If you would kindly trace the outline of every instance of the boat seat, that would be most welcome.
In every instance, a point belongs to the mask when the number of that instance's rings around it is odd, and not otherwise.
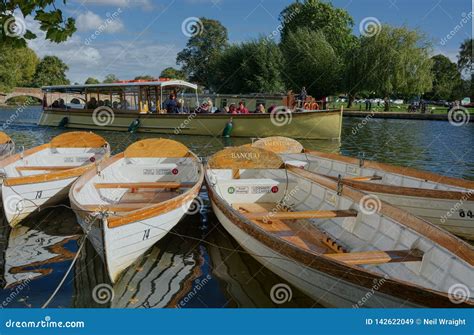
[[[417,249],[412,249],[410,250],[377,251],[354,252],[342,253],[325,254],[326,257],[343,262],[347,264],[356,265],[372,265],[388,263],[405,262],[409,262],[422,261],[423,256],[423,252]]]
[[[95,183],[94,185],[96,189],[115,189],[119,188],[126,189],[143,189],[141,188],[150,189],[161,189],[159,188],[167,189],[171,189],[188,188],[192,187],[195,183],[190,183],[168,182],[138,182],[136,183]]]
[[[308,211],[288,212],[290,211],[278,212],[273,211],[271,212],[257,212],[245,213],[247,218],[257,220],[266,219],[271,221],[273,219],[287,220],[310,219],[327,219],[341,217],[356,217],[358,212],[354,210],[317,210],[315,211]]]
[[[127,203],[122,201],[121,203],[111,204],[104,204],[82,205],[87,211],[94,212],[127,212],[136,210],[144,208],[155,204],[160,202],[152,203],[154,202],[142,202],[144,203],[134,202]]]

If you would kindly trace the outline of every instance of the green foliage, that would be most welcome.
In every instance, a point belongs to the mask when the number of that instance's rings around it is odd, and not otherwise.
[[[305,86],[308,93],[316,97],[321,97],[335,93],[338,88],[339,79],[341,74],[341,62],[334,49],[326,39],[323,32],[311,30],[307,28],[299,28],[295,31],[290,31],[281,45],[282,50],[285,60],[285,68],[284,77],[287,82],[287,87],[295,92],[299,92],[301,87]]]
[[[346,10],[334,7],[331,3],[324,2],[319,0],[305,0],[301,2],[298,1],[287,6],[280,14],[280,18],[283,28],[281,34],[283,43],[291,32],[295,32],[299,28],[306,28],[313,31],[319,31],[323,33],[327,40],[333,47],[337,54],[343,55],[351,49],[356,41],[355,37],[352,33],[352,29],[354,22],[351,16]]]
[[[228,93],[280,93],[284,91],[285,87],[282,77],[283,65],[283,56],[278,46],[274,43],[263,39],[243,43],[239,45],[234,45],[226,49],[214,66],[213,81],[213,86],[217,92]]]
[[[17,0],[13,1],[0,1],[0,25],[7,33],[0,34],[0,45],[4,46],[21,47],[25,47],[27,40],[35,39],[37,36],[27,28],[26,24],[22,19],[14,17],[12,13],[19,10],[24,18],[29,15],[34,15],[34,19],[40,23],[40,29],[46,33],[46,38],[53,42],[59,43],[66,40],[76,31],[75,22],[73,18],[64,19],[61,10],[55,7],[55,0]],[[66,4],[66,0],[62,1]]]
[[[357,53],[358,58],[357,62],[359,77],[355,79],[361,82],[360,86],[367,90],[375,92],[379,96],[387,97],[392,94],[410,95],[413,94],[421,94],[431,90],[432,86],[432,73],[431,73],[432,61],[429,56],[431,48],[430,44],[426,41],[425,37],[416,31],[413,31],[403,27],[397,28],[395,27],[383,26],[375,36],[369,37],[362,37],[360,47]]]
[[[182,66],[182,68],[190,80],[206,87],[210,87],[212,71],[212,64],[217,60],[219,56],[226,47],[228,42],[228,38],[227,29],[218,21],[204,18],[200,18],[201,28],[197,30],[196,34],[190,37],[188,41],[185,49],[178,53],[177,58],[177,64]]]
[[[10,46],[2,45],[0,48],[0,92],[9,92],[12,88],[20,86],[28,86],[32,80],[36,70],[37,65],[39,61],[34,51],[26,47],[22,47],[14,48]]]
[[[181,70],[176,69],[172,67],[168,67],[163,70],[160,75],[161,78],[168,78],[173,79],[186,80],[186,74]]]
[[[461,44],[458,59],[458,67],[462,70],[470,70],[472,71],[474,55],[473,43],[473,39],[471,38],[472,39],[467,39]]]
[[[36,68],[36,72],[33,79],[32,86],[37,87],[53,85],[66,85],[70,83],[66,76],[66,72],[68,69],[68,67],[62,60],[55,56],[45,56],[39,63]]]
[[[88,85],[89,84],[98,84],[101,82],[97,79],[92,77],[91,77],[87,78],[87,79],[84,84]]]
[[[154,80],[155,78],[153,76],[149,75],[139,75],[141,76],[137,76],[133,79],[136,80]]]
[[[450,61],[448,57],[441,55],[432,56],[433,64],[432,70],[433,80],[433,86],[432,91],[425,95],[427,99],[434,100],[453,100],[461,98],[460,93],[458,90],[461,85],[462,87],[461,75],[458,70],[456,64]],[[454,92],[457,90],[457,94]]]
[[[103,79],[103,83],[113,83],[119,81],[119,79],[116,75],[112,74],[108,74],[107,76],[106,74],[104,81]]]

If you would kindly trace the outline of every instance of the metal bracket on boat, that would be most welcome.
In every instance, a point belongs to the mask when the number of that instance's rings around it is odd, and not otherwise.
[[[365,153],[359,153],[359,167],[362,168],[365,162]]]
[[[99,176],[101,176],[101,172],[99,162],[97,161],[95,161],[96,174]]]
[[[23,159],[24,157],[24,146],[21,146],[20,149],[20,159]]]
[[[342,195],[343,188],[343,184],[342,177],[339,173],[337,183],[337,195],[340,196]]]

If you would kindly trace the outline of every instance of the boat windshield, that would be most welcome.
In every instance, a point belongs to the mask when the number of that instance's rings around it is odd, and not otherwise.
[[[97,108],[104,107],[112,108],[115,112],[158,113],[164,113],[172,106],[174,112],[186,112],[193,111],[199,104],[197,89],[197,85],[187,82],[179,80],[167,80],[162,79],[154,81],[126,81],[109,84],[83,85],[47,86],[42,88],[44,93],[43,102],[44,109],[90,110],[91,112]]]

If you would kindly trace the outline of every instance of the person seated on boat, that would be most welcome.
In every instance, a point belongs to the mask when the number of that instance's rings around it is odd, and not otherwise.
[[[112,108],[115,109],[119,109],[119,103],[116,101],[115,100],[112,104]]]
[[[100,107],[104,106],[104,101],[103,100],[99,100],[98,105],[98,106],[102,106]]]
[[[271,105],[268,109],[267,113],[268,111],[268,113],[272,113],[273,111],[276,107],[275,105]]]
[[[167,112],[168,113],[170,114],[179,112],[178,108],[178,104],[176,100],[176,96],[174,94],[170,94],[169,98],[165,101],[165,108]]]
[[[224,106],[223,111],[225,113],[230,113],[229,107],[228,106]]]
[[[98,107],[96,98],[92,97],[89,101],[88,103],[87,101],[87,109],[94,109]]]
[[[245,107],[245,105],[243,101],[242,101],[240,102],[239,103],[239,107],[237,109],[237,113],[240,114],[249,114],[249,110]]]
[[[203,102],[195,111],[195,113],[209,113],[209,106],[207,101]]]
[[[236,104],[231,104],[229,107],[229,113],[234,114],[238,114],[237,109],[235,105]]]
[[[260,103],[261,104],[258,104],[256,109],[255,112],[256,113],[266,113],[264,105]]]
[[[54,108],[59,108],[59,102],[60,101],[56,100],[52,103],[51,107]]]
[[[104,105],[108,107],[111,107],[112,106],[109,99],[107,99],[104,101]]]
[[[60,99],[59,102],[59,108],[66,108],[65,102],[64,99]]]

